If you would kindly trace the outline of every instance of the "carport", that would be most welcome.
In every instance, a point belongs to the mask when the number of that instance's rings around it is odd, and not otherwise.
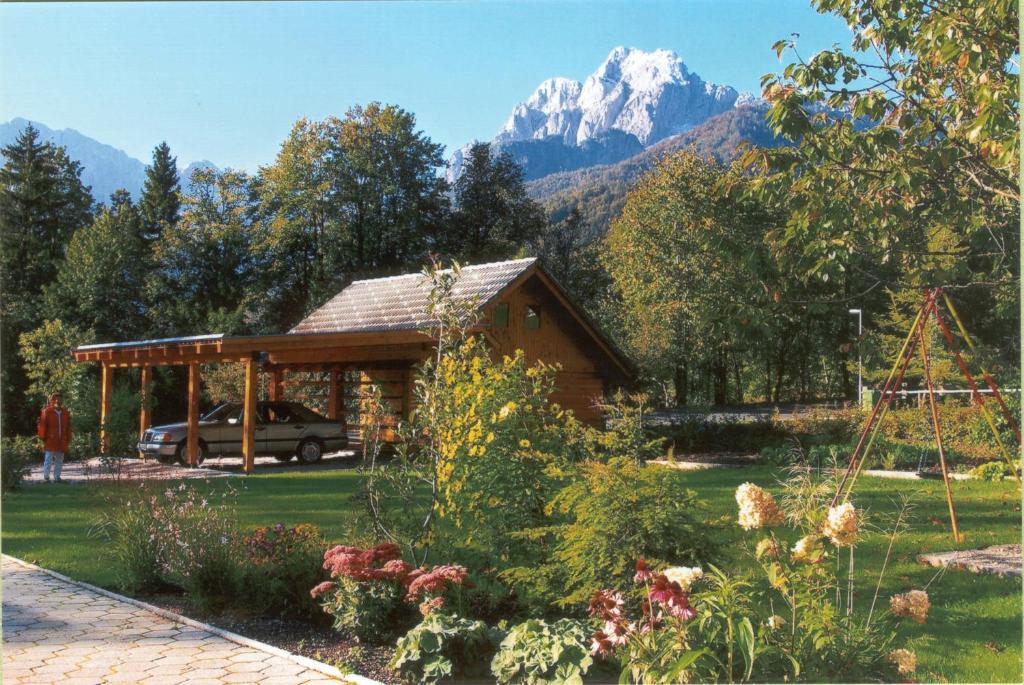
[[[80,346],[72,352],[77,362],[98,362],[102,365],[101,432],[103,452],[110,448],[103,429],[108,423],[114,369],[141,368],[141,390],[144,400],[156,365],[187,365],[189,370],[187,452],[189,465],[197,462],[201,363],[241,363],[245,365],[243,452],[245,472],[252,472],[255,453],[255,412],[261,372],[269,375],[267,400],[282,400],[286,372],[320,372],[328,379],[327,413],[333,420],[344,420],[346,400],[358,400],[363,385],[378,384],[391,413],[381,437],[388,442],[395,438],[393,427],[400,418],[407,418],[412,400],[413,366],[427,358],[436,343],[428,332],[438,325],[430,307],[431,281],[421,273],[355,281],[284,334],[228,337],[221,334]],[[472,331],[483,336],[495,360],[522,351],[526,362],[557,365],[556,386],[550,400],[571,411],[582,421],[599,426],[605,424],[601,399],[615,389],[630,386],[635,376],[631,364],[533,258],[465,266],[449,295],[453,300],[474,305],[480,316]],[[140,435],[150,426],[150,417],[144,401],[140,419]],[[358,424],[364,426],[365,418],[360,412]]]
[[[109,451],[109,439],[105,429],[109,422],[114,373],[116,369],[139,369],[142,404],[139,425],[140,437],[152,423],[146,400],[155,366],[188,366],[187,452],[189,465],[196,465],[199,440],[199,401],[201,385],[200,365],[215,363],[240,363],[244,365],[243,463],[246,474],[253,470],[255,455],[255,412],[261,373],[267,374],[268,400],[283,399],[286,372],[322,372],[329,375],[327,413],[334,420],[345,420],[344,399],[358,397],[358,391],[346,377],[346,371],[358,369],[358,384],[379,383],[384,391],[384,399],[391,405],[395,418],[407,416],[410,400],[407,394],[412,385],[408,380],[413,365],[426,357],[432,344],[431,338],[421,332],[403,330],[368,333],[325,333],[230,337],[219,334],[177,338],[145,340],[80,346],[73,351],[74,360],[81,363],[98,362],[101,366],[101,452]]]

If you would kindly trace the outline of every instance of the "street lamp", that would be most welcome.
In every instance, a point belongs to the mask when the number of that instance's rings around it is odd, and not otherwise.
[[[857,343],[858,355],[858,405],[859,407],[863,406],[863,400],[862,396],[863,392],[862,375],[861,339],[862,337],[862,310],[858,308],[859,309],[849,309],[849,314],[856,314],[858,318],[858,339]]]

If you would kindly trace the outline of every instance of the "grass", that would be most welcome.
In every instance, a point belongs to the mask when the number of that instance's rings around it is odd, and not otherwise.
[[[927,624],[907,627],[912,648],[918,653],[918,679],[941,682],[1021,682],[1022,617],[1020,580],[953,571],[936,575],[936,570],[916,562],[917,553],[1021,542],[1020,492],[1015,482],[956,482],[954,490],[961,529],[967,538],[960,546],[952,544],[948,530],[948,516],[941,481],[904,481],[862,477],[852,499],[881,525],[894,511],[899,494],[911,495],[915,504],[911,531],[897,541],[879,599],[886,604],[891,594],[927,586],[933,604]],[[97,542],[86,536],[97,515],[131,485],[96,484],[30,487],[3,497],[3,551],[102,587],[114,588],[112,571]],[[310,473],[282,473],[229,480],[239,489],[236,505],[243,526],[308,523],[318,525],[329,540],[341,541],[366,537],[360,531],[352,497],[360,484],[355,471],[329,471]],[[731,519],[723,528],[728,550],[720,565],[731,570],[749,568],[753,563],[748,551],[760,537],[754,533],[745,533],[731,523],[735,518],[735,486],[747,480],[777,491],[777,473],[767,468],[706,470],[686,474],[690,485],[711,505],[713,516]],[[888,540],[878,533],[867,537],[857,548],[855,559],[858,569],[855,608],[867,611]],[[226,486],[225,478],[194,485],[216,491]]]

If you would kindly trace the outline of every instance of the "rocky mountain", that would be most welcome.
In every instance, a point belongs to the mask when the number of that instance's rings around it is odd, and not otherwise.
[[[598,69],[581,83],[567,78],[554,78],[544,81],[527,100],[517,105],[491,144],[510,153],[523,166],[526,179],[533,180],[554,173],[621,161],[665,139],[687,131],[716,115],[750,102],[751,98],[729,87],[706,82],[696,73],[690,72],[677,54],[667,50],[648,52],[632,48],[616,47]],[[449,179],[458,178],[468,146],[457,151],[450,160]]]
[[[764,118],[768,106],[762,102],[753,102],[730,109],[681,134],[667,138],[619,162],[551,174],[527,183],[527,190],[531,197],[545,205],[553,223],[563,220],[574,207],[578,207],[595,235],[603,234],[611,220],[620,213],[629,188],[638,177],[653,167],[657,160],[664,156],[690,147],[699,154],[728,164],[739,155],[741,144],[748,143],[763,147],[772,147],[784,144],[782,140],[773,135]]]
[[[127,189],[135,200],[139,198],[145,179],[145,163],[112,146],[100,142],[73,129],[54,130],[38,122],[19,118],[0,124],[0,147],[12,144],[29,123],[39,131],[41,139],[66,148],[69,157],[80,162],[83,168],[82,179],[84,184],[91,187],[92,195],[97,202],[108,202],[112,192],[122,188]],[[185,169],[179,169],[179,176],[182,180],[182,188],[186,189],[186,181],[196,168],[218,168],[213,163],[203,160],[189,164]]]

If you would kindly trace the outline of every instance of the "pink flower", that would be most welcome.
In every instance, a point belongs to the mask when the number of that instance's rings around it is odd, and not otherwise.
[[[636,560],[635,568],[636,572],[634,578],[634,582],[639,583],[643,583],[649,581],[653,578],[653,574],[647,562],[643,559]]]
[[[329,591],[334,588],[334,583],[330,581],[324,581],[313,588],[310,592],[310,596],[314,599],[323,594]]]
[[[601,631],[597,631],[592,637],[591,648],[591,654],[598,655],[606,655],[613,651],[614,646],[610,640],[608,635]]]
[[[432,595],[439,595],[452,586],[462,585],[469,573],[464,567],[456,565],[444,565],[435,567],[428,572],[416,575],[408,584],[407,601],[414,602],[421,596]],[[411,572],[407,578],[413,577]]]
[[[607,621],[602,632],[606,635],[609,642],[614,646],[624,645],[628,642],[629,630],[629,626],[621,621],[617,622]]]
[[[599,590],[592,595],[589,605],[589,612],[591,616],[597,617],[607,621],[617,621],[622,615],[624,604],[624,600],[621,594],[617,591]]]

